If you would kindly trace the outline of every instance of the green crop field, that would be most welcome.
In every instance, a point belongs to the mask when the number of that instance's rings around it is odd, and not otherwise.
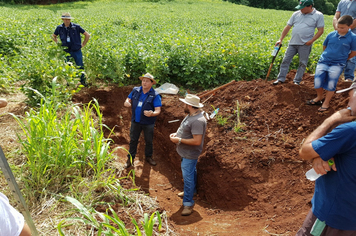
[[[169,82],[192,87],[209,88],[233,80],[250,80],[265,77],[272,59],[271,54],[274,44],[292,13],[288,11],[267,10],[252,8],[221,1],[191,1],[180,0],[176,1],[143,2],[135,1],[102,1],[69,3],[44,6],[4,6],[0,7],[2,13],[0,17],[2,23],[0,27],[0,76],[4,81],[24,80],[29,87],[34,87],[45,94],[48,83],[55,77],[69,81],[76,81],[79,72],[64,64],[64,54],[50,38],[56,26],[61,23],[60,14],[69,11],[75,18],[73,22],[79,24],[91,34],[90,41],[83,50],[85,69],[91,82],[102,80],[116,83],[120,85],[137,83],[137,77],[147,72],[152,74],[161,82]],[[331,16],[325,16],[325,34],[314,44],[307,71],[313,73],[322,49],[322,43],[327,34],[333,30]],[[284,41],[284,46],[277,58],[270,77],[276,77],[291,32]],[[296,68],[298,58],[294,59],[291,69]]]

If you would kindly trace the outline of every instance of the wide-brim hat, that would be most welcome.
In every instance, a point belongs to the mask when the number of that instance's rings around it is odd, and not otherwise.
[[[150,73],[146,73],[146,74],[138,78],[141,80],[144,78],[147,78],[151,80],[154,86],[156,83],[157,83],[154,78]]]
[[[74,19],[74,17],[71,17],[70,13],[63,13],[61,17],[61,19]]]
[[[181,101],[185,103],[194,107],[202,108],[204,106],[201,102],[200,104],[200,98],[198,96],[190,94],[187,94],[185,98],[184,99],[180,98],[178,99]]]
[[[356,83],[352,83],[350,87],[348,88],[336,91],[336,93],[342,93],[348,91],[352,89],[356,89]]]

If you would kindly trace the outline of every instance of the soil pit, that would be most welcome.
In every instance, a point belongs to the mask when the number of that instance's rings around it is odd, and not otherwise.
[[[177,130],[181,121],[184,117],[183,103],[178,100],[179,95],[162,95],[162,111],[156,122],[154,142],[154,158],[158,164],[154,168],[144,161],[144,141],[141,137],[135,162],[136,184],[153,197],[157,199],[161,206],[168,214],[175,231],[181,235],[294,235],[302,224],[311,206],[310,201],[313,195],[314,183],[305,179],[305,172],[311,168],[310,163],[301,160],[298,155],[300,145],[311,132],[335,111],[346,108],[348,100],[348,93],[335,94],[332,100],[330,109],[323,113],[317,111],[319,106],[306,106],[306,101],[317,97],[313,85],[313,76],[306,73],[300,86],[291,83],[296,71],[291,71],[288,75],[286,83],[274,86],[262,79],[251,81],[239,81],[216,92],[212,97],[207,96],[201,99],[206,101],[203,110],[210,114],[213,110],[213,106],[220,109],[217,117],[208,122],[204,148],[198,163],[198,194],[193,214],[187,217],[180,216],[182,201],[176,194],[184,189],[180,167],[180,158],[175,149],[175,144],[170,142],[169,135]],[[103,89],[85,89],[74,97],[75,102],[88,103],[93,97],[98,100],[104,119],[104,123],[115,130],[111,137],[114,141],[114,146],[128,147],[131,110],[122,105],[133,87],[107,87]],[[243,125],[242,131],[236,133],[237,112]],[[126,153],[122,150],[117,152],[121,163],[126,163]],[[350,83],[344,82],[340,79],[337,89],[349,87]],[[239,102],[240,112],[238,112],[236,100]],[[179,122],[167,123],[173,120],[180,120]],[[217,122],[225,123],[221,125]]]

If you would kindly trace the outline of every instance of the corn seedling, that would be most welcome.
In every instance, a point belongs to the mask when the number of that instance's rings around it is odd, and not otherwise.
[[[240,105],[238,100],[236,100],[236,108],[235,112],[236,116],[236,120],[234,128],[235,133],[236,132],[242,132],[244,127],[245,127],[245,124],[243,123],[241,123],[240,118],[240,114],[241,110]]]

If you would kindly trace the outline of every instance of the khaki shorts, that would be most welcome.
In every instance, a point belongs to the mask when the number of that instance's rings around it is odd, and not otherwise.
[[[296,236],[313,236],[310,232],[317,218],[312,212],[312,210],[310,210],[302,226],[297,233]],[[356,231],[352,230],[353,231],[345,230],[341,230],[335,229],[326,225],[322,231],[320,235],[321,236],[356,236]]]

